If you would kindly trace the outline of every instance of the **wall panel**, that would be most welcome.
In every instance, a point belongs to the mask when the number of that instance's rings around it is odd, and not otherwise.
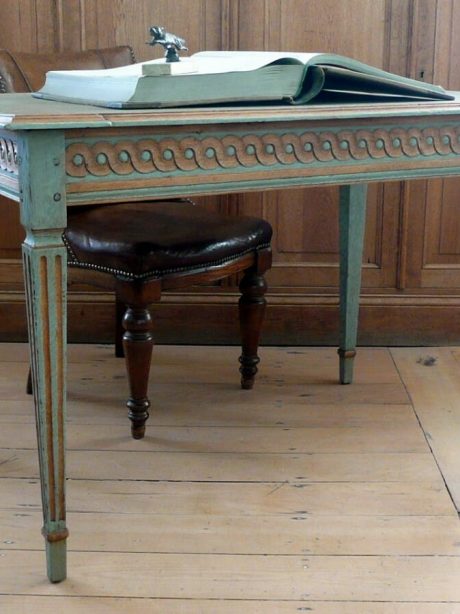
[[[162,24],[187,39],[191,53],[203,49],[273,49],[338,52],[401,74],[439,82],[460,90],[460,64],[456,41],[460,38],[460,0],[223,0],[20,0],[0,2],[0,46],[25,51],[75,50],[131,43],[139,61],[158,56],[162,52],[146,45],[149,25]],[[460,180],[382,184],[370,186],[363,267],[363,296],[361,314],[361,342],[427,343],[458,340],[460,325],[457,308],[460,304],[460,215],[457,199]],[[334,343],[337,335],[338,227],[337,216],[338,188],[315,188],[200,199],[207,208],[266,217],[274,227],[274,267],[268,276],[271,302],[265,334],[266,341],[280,343]],[[186,342],[236,342],[235,308],[237,278],[209,287],[168,294],[162,306],[155,308],[159,340]],[[19,248],[23,233],[18,221],[17,205],[0,198],[0,322],[0,339],[15,339],[25,335],[25,325]],[[99,293],[79,283],[70,295],[70,338],[110,340],[112,296]],[[93,312],[90,334],[82,325],[91,308]],[[422,316],[424,325],[411,332],[411,323]],[[207,331],[201,330],[204,313]]]
[[[409,212],[408,217],[413,223],[411,228],[405,228],[405,240],[409,256],[407,276],[409,288],[423,288],[425,292],[435,293],[439,289],[457,296],[460,291],[460,211],[458,206],[460,186],[460,178],[450,178],[445,180],[433,180],[425,182],[418,182],[408,186],[406,206]],[[460,67],[457,38],[460,34],[460,2],[456,0],[419,0],[415,5],[415,15],[417,27],[414,32],[412,51],[411,75],[441,84],[450,89],[460,90]]]

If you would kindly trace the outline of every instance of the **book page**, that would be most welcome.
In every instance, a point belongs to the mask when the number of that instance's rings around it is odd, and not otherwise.
[[[193,62],[195,74],[215,74],[233,72],[242,72],[256,70],[275,62],[291,64],[305,64],[319,54],[313,53],[267,52],[240,52],[204,51],[181,59],[181,62]],[[49,71],[53,76],[68,75],[78,78],[114,78],[137,77],[143,76],[143,66],[159,64],[165,64],[165,59],[161,58],[131,65],[108,69],[73,70],[69,71]],[[144,72],[148,74],[148,69]]]
[[[210,73],[238,72],[256,70],[275,62],[294,63],[307,64],[320,53],[275,52],[261,51],[204,51],[193,54],[191,58],[200,68],[200,72],[206,73]]]

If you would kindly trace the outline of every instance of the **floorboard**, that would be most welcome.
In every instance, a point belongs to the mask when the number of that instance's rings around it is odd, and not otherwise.
[[[54,612],[104,614],[234,614],[314,612],[331,614],[460,614],[460,525],[455,505],[460,477],[456,437],[460,426],[458,373],[460,352],[458,348],[360,349],[354,385],[337,385],[337,354],[330,348],[263,348],[260,376],[253,392],[238,390],[237,348],[157,346],[151,380],[152,414],[144,441],[131,440],[123,403],[127,388],[123,362],[114,358],[110,346],[71,346],[69,350],[68,465],[69,580],[55,586],[45,579],[43,543],[40,533],[41,509],[32,399],[23,392],[29,361],[25,344],[1,344],[0,355],[0,613],[13,614]]]

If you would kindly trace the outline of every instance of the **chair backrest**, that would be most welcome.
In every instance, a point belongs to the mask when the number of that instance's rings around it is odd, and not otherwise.
[[[21,93],[35,91],[41,88],[44,83],[46,71],[54,70],[93,69],[113,68],[134,63],[136,59],[130,46],[119,46],[111,48],[75,52],[49,53],[43,54],[15,52],[0,49],[0,93]]]

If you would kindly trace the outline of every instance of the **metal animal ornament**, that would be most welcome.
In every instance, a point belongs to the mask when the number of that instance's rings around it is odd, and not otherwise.
[[[151,26],[149,32],[152,37],[148,44],[152,46],[159,44],[163,46],[165,50],[165,54],[166,62],[176,62],[180,61],[178,50],[188,50],[185,40],[171,33],[167,32],[165,28],[161,26]]]

